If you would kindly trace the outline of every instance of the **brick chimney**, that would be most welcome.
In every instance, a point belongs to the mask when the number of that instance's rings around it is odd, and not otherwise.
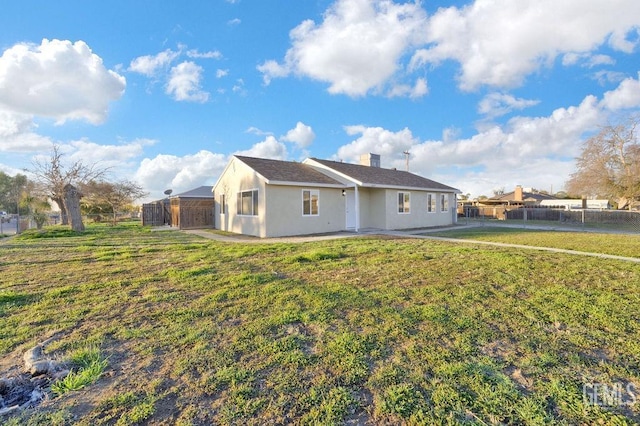
[[[371,153],[367,153],[369,154],[362,154],[360,157],[360,164],[365,166],[374,167],[381,167],[380,155]]]
[[[517,201],[522,202],[523,200],[523,189],[521,185],[517,185],[515,188],[514,195],[514,201]]]

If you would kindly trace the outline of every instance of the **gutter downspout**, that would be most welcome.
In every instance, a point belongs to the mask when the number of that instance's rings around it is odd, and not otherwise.
[[[355,216],[356,214],[355,223],[355,232],[357,233],[359,232],[360,220],[359,198],[358,185],[354,185],[355,195]]]

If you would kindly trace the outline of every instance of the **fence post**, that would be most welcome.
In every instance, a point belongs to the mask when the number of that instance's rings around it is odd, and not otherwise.
[[[523,228],[526,228],[527,216],[527,209],[525,206],[523,209]]]
[[[585,225],[585,210],[584,207],[581,211],[581,225],[583,229]]]

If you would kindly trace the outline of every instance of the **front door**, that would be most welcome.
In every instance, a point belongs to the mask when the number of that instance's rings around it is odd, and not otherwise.
[[[355,229],[356,225],[356,212],[355,191],[353,190],[347,190],[345,194],[346,210],[346,229]]]

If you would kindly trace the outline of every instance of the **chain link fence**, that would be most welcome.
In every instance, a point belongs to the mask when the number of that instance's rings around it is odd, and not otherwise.
[[[23,232],[30,229],[36,229],[38,224],[29,216],[20,216],[18,219],[17,215],[11,215],[0,222],[0,234],[5,235],[12,235]],[[84,223],[109,223],[114,221],[113,214],[109,213],[105,214],[93,214],[83,215],[82,218]],[[63,219],[60,214],[50,214],[47,218],[44,226],[55,225],[60,225]],[[128,220],[134,220],[139,219],[139,214],[126,212],[128,213],[119,213],[116,215],[117,221]]]
[[[606,210],[594,210],[590,209],[570,210],[541,207],[490,206],[489,206],[462,206],[458,211],[459,218],[458,223],[505,224],[526,226],[547,226],[583,229],[640,233],[640,212],[636,211]]]

